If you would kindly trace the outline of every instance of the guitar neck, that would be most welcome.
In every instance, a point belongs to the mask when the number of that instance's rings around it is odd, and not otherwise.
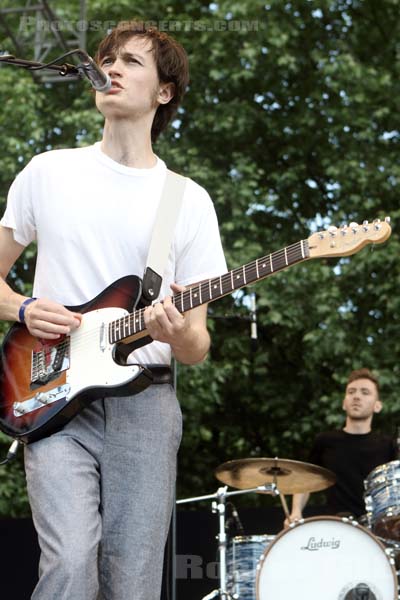
[[[185,291],[174,295],[172,299],[175,306],[180,313],[184,313],[201,305],[211,302],[231,293],[236,290],[265,278],[292,265],[308,259],[310,255],[308,240],[302,240],[283,249],[251,262],[239,268],[234,269],[220,276],[195,284]],[[109,323],[109,338],[111,343],[117,343],[133,336],[139,337],[146,329],[144,321],[144,309],[137,309],[133,313]]]

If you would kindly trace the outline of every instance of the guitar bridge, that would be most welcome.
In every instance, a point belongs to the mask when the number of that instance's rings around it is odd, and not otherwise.
[[[31,368],[31,388],[44,385],[48,383],[53,379],[58,376],[60,372],[69,369],[70,363],[70,347],[69,338],[65,337],[55,342],[40,342],[36,348],[32,351]]]

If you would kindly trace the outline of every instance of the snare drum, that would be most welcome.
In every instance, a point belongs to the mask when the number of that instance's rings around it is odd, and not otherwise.
[[[366,492],[365,497],[366,508],[370,515],[372,529],[377,535],[394,540],[400,540],[400,461],[396,460],[376,467],[368,476],[364,483]]]
[[[227,591],[241,600],[255,600],[256,572],[256,567],[266,548],[276,537],[272,535],[253,535],[249,536],[236,536],[228,543],[227,550]]]
[[[348,600],[359,597],[366,597],[376,600],[397,600],[397,582],[395,569],[382,544],[374,535],[354,521],[332,517],[313,517],[292,525],[286,530],[280,533],[265,551],[257,569],[256,596],[257,600],[287,600],[294,598],[301,600]]]

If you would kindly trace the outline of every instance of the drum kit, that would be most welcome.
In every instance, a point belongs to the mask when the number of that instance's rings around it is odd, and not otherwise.
[[[400,573],[400,461],[393,461],[375,468],[365,480],[365,501],[367,513],[357,521],[351,517],[323,516],[312,517],[293,522],[276,535],[237,535],[229,538],[226,532],[226,499],[232,496],[250,493],[268,494],[279,497],[286,519],[290,521],[288,509],[284,495],[325,490],[336,482],[332,471],[304,462],[275,458],[251,458],[227,461],[215,470],[216,479],[225,484],[215,494],[180,500],[177,504],[211,499],[213,513],[217,514],[219,520],[218,547],[219,569],[219,587],[202,599],[241,600],[314,600],[400,600],[398,585]],[[228,486],[236,489],[228,492]]]

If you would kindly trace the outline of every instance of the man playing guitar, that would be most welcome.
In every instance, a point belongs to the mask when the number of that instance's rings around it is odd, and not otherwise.
[[[41,548],[40,578],[32,598],[39,600],[159,600],[163,557],[173,501],[177,453],[181,435],[181,412],[167,372],[172,355],[186,365],[203,361],[211,344],[206,325],[206,303],[185,314],[178,311],[169,296],[194,282],[218,275],[226,270],[214,208],[206,191],[188,179],[161,288],[160,301],[144,310],[145,328],[153,342],[134,351],[126,361],[147,366],[162,365],[163,379],[133,397],[116,394],[106,400],[101,394],[59,431],[25,446],[25,460],[29,498]],[[85,304],[116,280],[134,274],[142,276],[167,167],[153,152],[152,145],[176,112],[188,82],[187,57],[182,47],[168,35],[137,21],[121,23],[100,44],[96,61],[110,77],[113,85],[107,92],[96,92],[96,106],[105,119],[102,141],[85,148],[53,150],[36,156],[14,180],[0,228],[0,318],[24,323],[30,334],[49,345],[85,327],[85,313],[65,308]],[[38,251],[32,299],[12,291],[4,279],[27,245],[36,240]]]

